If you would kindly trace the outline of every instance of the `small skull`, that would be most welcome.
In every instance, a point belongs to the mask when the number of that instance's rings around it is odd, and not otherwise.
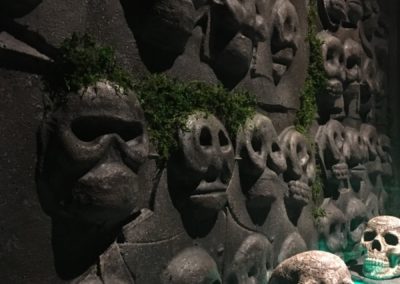
[[[300,36],[298,29],[299,23],[298,15],[295,6],[288,0],[278,0],[273,7],[272,18],[273,27],[271,41],[271,48],[273,64],[273,77],[276,86],[290,66],[297,52]]]
[[[228,270],[226,279],[226,283],[254,284],[252,283],[267,284],[267,270],[272,264],[272,245],[265,236],[258,234],[254,234],[245,239],[235,254],[233,261]]]
[[[400,256],[400,246],[399,242],[400,234],[400,219],[392,216],[377,216],[369,221],[360,243],[367,249],[367,257],[363,266],[363,272],[364,276],[373,279],[381,280],[393,278],[400,276],[400,268],[399,264]]]
[[[325,188],[326,190],[333,191],[329,194],[337,194],[338,187],[337,182],[342,183],[349,179],[349,171],[348,166],[345,162],[344,148],[345,142],[344,126],[339,122],[335,120],[329,120],[327,123],[319,128],[315,140],[318,147],[318,153],[322,164],[322,168],[326,176],[328,182],[334,184],[335,188]]]
[[[42,154],[38,178],[38,190],[44,210],[53,217],[70,214],[75,218],[93,225],[113,226],[123,221],[133,213],[145,207],[146,201],[141,200],[145,195],[139,187],[138,178],[138,170],[148,156],[148,140],[144,122],[144,115],[137,99],[133,93],[127,91],[125,95],[118,94],[115,87],[108,82],[99,82],[78,94],[69,94],[65,105],[54,112],[42,131],[48,138]]]
[[[201,219],[213,216],[225,206],[227,200],[226,191],[231,178],[234,164],[234,152],[232,144],[225,128],[219,120],[213,115],[198,112],[189,116],[186,123],[186,129],[179,131],[179,142],[180,146],[178,152],[173,154],[168,164],[168,177],[169,187],[173,201],[177,207],[183,210],[193,210],[194,216]]]
[[[280,284],[284,283],[289,284],[321,284],[325,283],[334,284],[352,284],[351,275],[344,262],[337,256],[327,252],[319,251],[308,251],[296,255],[284,261],[276,267],[272,274],[269,284]]]
[[[321,206],[321,207],[325,212],[325,216],[320,218],[318,223],[319,241],[319,249],[333,253],[337,253],[339,254],[344,250],[347,245],[346,232],[346,218],[341,210],[337,208],[337,207],[331,199],[326,198]]]
[[[324,61],[324,66],[326,73],[328,77],[327,90],[327,95],[322,98],[319,98],[321,102],[320,106],[330,112],[330,114],[339,114],[343,112],[344,103],[343,100],[343,83],[346,77],[344,61],[344,52],[343,45],[339,39],[325,31],[321,31],[317,36],[323,43],[321,47]]]
[[[295,207],[302,208],[308,204],[311,197],[311,186],[315,179],[316,169],[315,161],[311,144],[306,140],[305,136],[300,133],[293,127],[287,127],[279,136],[279,143],[281,146],[285,155],[287,163],[287,169],[284,173],[284,180],[289,184],[289,190],[285,199],[289,216],[291,209],[294,209]],[[299,214],[302,212],[297,212],[295,213]]]
[[[345,40],[344,45],[345,66],[346,78],[346,84],[348,85],[354,83],[352,82],[359,83],[361,79],[361,61],[362,53],[363,53],[361,45],[357,42],[349,38]]]
[[[221,278],[216,264],[212,257],[205,251],[201,248],[197,247],[190,247],[192,248],[187,248],[178,254],[167,266],[161,276],[162,284],[221,284]]]
[[[360,128],[360,135],[366,144],[368,149],[368,152],[369,160],[366,164],[367,169],[369,174],[373,176],[382,173],[382,165],[381,160],[378,154],[379,142],[379,137],[376,129],[374,126],[367,124],[362,124]]]

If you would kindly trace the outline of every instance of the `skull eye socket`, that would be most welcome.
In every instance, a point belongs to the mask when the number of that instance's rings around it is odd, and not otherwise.
[[[212,137],[210,129],[206,127],[203,127],[201,130],[199,140],[200,145],[203,146],[211,146],[212,144]]]
[[[262,145],[262,141],[260,135],[256,134],[254,134],[252,138],[251,143],[253,150],[258,153],[261,153]]]
[[[358,217],[356,218],[352,220],[351,219],[350,226],[350,230],[353,231],[359,227],[364,221],[364,219],[360,217]]]
[[[377,235],[375,231],[366,231],[364,234],[364,241],[372,241],[376,236]]]
[[[389,233],[388,233],[384,235],[385,242],[389,245],[397,245],[398,243],[398,237],[393,234]]]
[[[227,137],[223,131],[221,129],[218,134],[218,135],[220,146],[225,147],[223,146],[227,146],[229,145],[229,141]]]
[[[80,140],[86,142],[90,142],[102,136],[110,134],[116,134],[121,137],[125,141],[129,141],[134,139],[143,134],[143,127],[141,123],[137,121],[125,121],[117,118],[109,117],[80,117],[71,122],[71,129],[74,135]]]

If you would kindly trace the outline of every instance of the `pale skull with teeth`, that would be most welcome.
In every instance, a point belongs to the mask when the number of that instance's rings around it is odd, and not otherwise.
[[[400,219],[392,216],[377,216],[369,221],[362,237],[361,243],[367,250],[367,257],[363,266],[363,272],[364,276],[373,279],[381,280],[394,278],[400,276],[400,267],[399,263],[400,257],[400,246],[399,242],[400,234]]]
[[[336,120],[330,120],[324,125],[320,126],[316,135],[315,140],[317,144],[319,157],[322,165],[322,169],[326,177],[326,182],[328,183],[325,188],[325,195],[337,198],[339,189],[344,187],[349,178],[349,171],[348,166],[345,161],[344,149],[345,141],[345,137],[344,126]]]
[[[315,161],[311,145],[304,136],[293,127],[287,127],[279,136],[279,143],[281,146],[285,155],[287,163],[287,169],[284,173],[284,178],[290,187],[285,198],[285,202],[289,216],[292,221],[299,218],[302,208],[307,205],[311,197],[311,186],[315,179],[316,171]]]
[[[345,80],[346,75],[344,65],[344,51],[342,42],[336,37],[325,31],[323,31],[317,34],[318,39],[322,41],[322,46],[321,46],[324,63],[324,68],[328,77],[327,88],[327,93],[318,98],[320,115],[323,117],[325,112],[332,115],[340,115],[343,111],[344,106],[343,95],[343,83]]]

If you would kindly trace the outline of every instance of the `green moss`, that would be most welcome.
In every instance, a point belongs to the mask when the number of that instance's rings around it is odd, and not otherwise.
[[[323,95],[327,88],[327,75],[324,68],[323,57],[321,49],[322,42],[317,37],[317,31],[316,24],[318,15],[317,12],[317,5],[316,0],[309,0],[308,23],[308,30],[307,39],[309,47],[309,64],[305,84],[300,94],[300,108],[296,115],[296,119],[295,126],[296,130],[308,137],[310,128],[317,115],[318,108],[317,103],[318,96]],[[318,223],[318,219],[325,216],[325,213],[323,209],[317,206],[319,197],[323,191],[323,186],[320,169],[317,166],[316,179],[312,187],[312,200],[315,206],[313,209],[313,214],[314,218]],[[315,150],[315,143],[310,142],[313,146]]]
[[[196,81],[188,82],[182,82],[176,79],[171,79],[164,75],[151,75],[145,79],[137,82],[134,87],[145,113],[145,116],[148,123],[151,140],[158,150],[160,157],[159,161],[161,165],[167,160],[170,154],[177,149],[177,135],[179,129],[183,129],[188,116],[196,111],[202,111],[208,114],[212,114],[219,118],[224,124],[231,137],[235,137],[238,129],[246,120],[250,116],[255,113],[256,105],[255,97],[244,91],[228,91],[220,85],[212,85]]]
[[[132,80],[128,73],[118,66],[116,58],[115,52],[112,48],[99,45],[88,34],[80,35],[75,33],[69,38],[65,39],[59,48],[59,54],[54,63],[54,68],[44,79],[45,86],[52,99],[58,100],[70,92],[76,92],[89,86],[101,80],[107,80],[125,89],[132,87]]]
[[[324,68],[323,59],[321,48],[322,42],[317,37],[317,32],[316,23],[318,15],[317,12],[317,5],[316,0],[310,0],[309,4],[308,21],[308,30],[307,39],[309,46],[309,64],[305,84],[300,94],[300,108],[298,112],[297,111],[295,126],[298,131],[305,134],[307,133],[315,118],[318,110],[317,105],[317,97],[323,94],[327,87],[327,76]]]

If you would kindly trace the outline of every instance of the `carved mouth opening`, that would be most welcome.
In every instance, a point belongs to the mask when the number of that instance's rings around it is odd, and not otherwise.
[[[137,121],[128,121],[113,117],[91,116],[76,118],[71,124],[71,129],[75,136],[82,141],[86,142],[90,142],[102,136],[110,134],[116,134],[121,137],[125,141],[129,141],[134,139],[143,134],[144,131],[141,123]]]

